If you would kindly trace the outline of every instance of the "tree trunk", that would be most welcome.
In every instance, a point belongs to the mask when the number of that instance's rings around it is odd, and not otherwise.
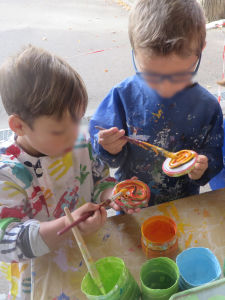
[[[205,12],[206,17],[208,21],[208,22],[215,21],[221,19],[225,19],[225,0],[199,0],[199,1],[202,5],[203,8]]]

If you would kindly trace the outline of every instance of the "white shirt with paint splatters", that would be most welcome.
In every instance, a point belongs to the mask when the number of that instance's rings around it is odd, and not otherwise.
[[[101,193],[104,189],[115,185],[115,180],[109,177],[108,168],[92,156],[92,150],[90,144],[85,138],[81,137],[76,143],[73,150],[62,157],[54,158],[45,156],[39,157],[33,157],[24,152],[17,144],[13,138],[1,145],[0,152],[0,256],[1,264],[0,268],[5,277],[11,282],[10,290],[8,299],[18,300],[43,299],[77,299],[74,294],[73,283],[76,279],[76,271],[79,271],[82,265],[76,246],[72,240],[66,240],[63,247],[51,253],[39,233],[39,222],[52,220],[64,216],[64,207],[67,206],[71,211],[90,201],[99,202]]]

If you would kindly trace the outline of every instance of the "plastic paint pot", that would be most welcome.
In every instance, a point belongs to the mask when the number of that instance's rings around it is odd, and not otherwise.
[[[127,268],[123,260],[117,257],[106,257],[101,259],[96,262],[96,266],[98,271],[106,293],[105,295],[102,295],[92,279],[89,272],[84,276],[81,286],[81,290],[86,296],[89,300],[138,300],[141,296],[139,287]]]
[[[155,216],[148,219],[142,224],[141,231],[142,236],[141,237],[141,242],[143,251],[148,258],[153,258],[163,256],[170,257],[170,258],[174,257],[177,251],[178,247],[177,227],[175,222],[171,218],[164,216]]]
[[[178,287],[179,279],[179,270],[176,264],[173,260],[165,257],[161,257],[149,260],[142,266],[140,273],[141,286],[142,296],[142,300],[167,300],[178,291],[179,285]]]
[[[184,290],[196,287],[216,280],[220,278],[221,274],[221,268],[219,263],[215,255],[207,248],[199,247],[194,248],[190,248],[184,251],[178,255],[176,261],[180,272],[180,276],[179,285],[181,290]]]

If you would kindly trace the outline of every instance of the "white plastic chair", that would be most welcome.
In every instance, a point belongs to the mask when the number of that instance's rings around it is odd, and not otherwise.
[[[7,141],[13,134],[13,132],[9,129],[1,129],[0,132],[0,143]]]

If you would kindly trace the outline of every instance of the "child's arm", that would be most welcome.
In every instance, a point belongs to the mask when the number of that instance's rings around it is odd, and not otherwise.
[[[223,117],[221,109],[218,103],[215,103],[215,110],[214,117],[212,120],[206,136],[205,135],[205,140],[201,149],[196,149],[196,151],[199,155],[197,162],[193,171],[189,173],[189,177],[194,180],[198,185],[204,185],[210,181],[213,177],[221,171],[223,167],[223,163],[222,150],[224,133],[223,126]]]
[[[94,152],[99,156],[111,167],[115,168],[120,166],[126,160],[127,148],[125,145],[126,141],[121,140],[120,137],[124,135],[127,127],[125,113],[124,109],[118,90],[114,87],[100,105],[97,110],[90,122],[90,128],[91,141]],[[105,128],[109,128],[110,130],[99,132],[100,131],[94,127],[96,126],[100,126]]]
[[[0,261],[11,262],[17,262],[31,259],[32,258],[43,255],[54,249],[59,247],[61,243],[67,236],[58,237],[57,232],[69,224],[65,216],[52,221],[44,222],[40,222],[32,218],[32,209],[27,197],[26,191],[20,187],[17,183],[2,180],[0,183],[0,197],[1,201],[0,212],[0,227],[1,231],[0,242]],[[71,213],[76,221],[85,212],[93,211],[93,216],[89,217],[86,221],[79,224],[79,228],[83,234],[89,234],[100,228],[106,220],[106,212],[104,208],[99,209],[99,206],[92,203],[88,203]]]

